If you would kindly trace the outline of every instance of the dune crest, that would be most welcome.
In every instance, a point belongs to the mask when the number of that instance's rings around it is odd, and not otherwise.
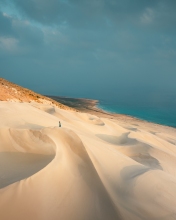
[[[136,124],[103,118],[89,114],[70,111],[46,104],[38,103],[26,103],[8,102],[2,101],[0,107],[0,219],[7,220],[29,220],[34,219],[41,220],[56,219],[67,220],[133,220],[172,220],[176,219],[176,160],[175,129],[165,130],[159,126]],[[57,125],[61,120],[61,128]]]

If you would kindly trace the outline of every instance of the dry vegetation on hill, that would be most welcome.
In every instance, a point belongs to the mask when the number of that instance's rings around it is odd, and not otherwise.
[[[2,78],[0,78],[0,101],[4,101],[23,102],[34,102],[48,104],[59,107],[59,108],[69,110],[76,111],[75,109],[67,106],[55,101],[50,98],[43,96],[34,92],[30,90],[17,85]]]

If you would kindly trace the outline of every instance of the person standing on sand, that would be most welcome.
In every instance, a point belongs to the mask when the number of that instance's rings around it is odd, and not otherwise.
[[[59,127],[61,127],[61,122],[59,120]]]

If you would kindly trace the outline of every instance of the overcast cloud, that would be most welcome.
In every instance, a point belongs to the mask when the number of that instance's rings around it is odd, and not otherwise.
[[[128,88],[128,92],[147,92],[151,91],[158,92],[176,92],[176,22],[176,0],[170,0],[77,0],[0,0],[0,62],[1,72],[0,76],[41,93],[48,94],[96,98],[105,95],[113,95]]]

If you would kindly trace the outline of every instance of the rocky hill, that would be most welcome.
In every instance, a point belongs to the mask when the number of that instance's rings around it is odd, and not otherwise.
[[[34,92],[33,91],[15,84],[6,80],[2,78],[0,78],[0,101],[4,101],[19,102],[29,102],[27,103],[34,102],[46,104],[50,104],[52,106],[56,106],[62,109],[63,109],[75,111],[78,111],[73,108],[67,106],[56,101],[52,99],[39,94]]]

